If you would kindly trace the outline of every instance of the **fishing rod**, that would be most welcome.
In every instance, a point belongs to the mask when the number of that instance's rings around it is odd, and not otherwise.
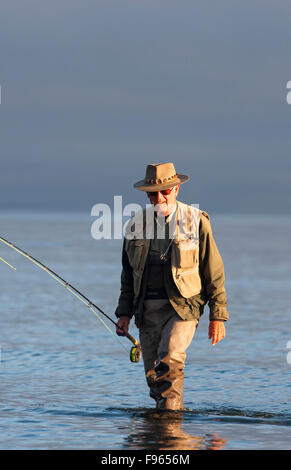
[[[103,324],[112,334],[112,332],[107,325],[97,313],[94,309],[98,310],[105,317],[118,328],[121,329],[115,321],[87,297],[72,285],[52,270],[46,266],[38,260],[23,250],[7,240],[0,236],[0,241],[27,258],[35,264],[44,270],[74,295],[81,301],[90,308],[97,317]],[[141,355],[141,347],[138,341],[132,336],[128,332],[124,332],[124,336],[128,338],[133,345],[130,351],[130,358],[131,362],[139,362]],[[4,260],[1,257],[0,259],[14,269],[16,269]]]

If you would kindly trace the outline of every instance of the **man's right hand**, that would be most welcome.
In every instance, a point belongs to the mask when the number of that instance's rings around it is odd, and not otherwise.
[[[121,316],[118,321],[117,323],[118,327],[116,327],[116,332],[118,336],[126,336],[124,335],[129,332],[128,331],[130,321],[130,317],[126,316]]]

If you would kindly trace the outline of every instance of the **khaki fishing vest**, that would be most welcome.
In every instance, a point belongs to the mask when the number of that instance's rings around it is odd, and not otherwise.
[[[187,298],[191,297],[197,294],[201,291],[201,279],[199,273],[199,224],[201,211],[196,208],[177,201],[177,210],[175,220],[173,220],[174,233],[171,252],[171,268],[173,279],[182,297]],[[151,237],[153,239],[153,223],[154,211],[153,206],[148,205],[146,209],[137,213],[129,222],[126,228],[125,237],[125,250],[128,256],[129,263],[132,268],[134,293],[134,302],[135,304],[140,292],[142,278],[149,250]]]

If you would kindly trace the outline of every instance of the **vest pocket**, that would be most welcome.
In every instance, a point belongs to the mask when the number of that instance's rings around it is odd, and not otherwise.
[[[201,291],[201,281],[198,269],[198,265],[196,268],[192,269],[193,268],[187,269],[177,268],[173,274],[173,278],[176,285],[180,293],[184,298],[188,298],[193,296],[197,294]]]
[[[190,239],[184,240],[174,240],[173,247],[173,265],[177,268],[185,269],[190,268],[195,268],[198,263],[198,248],[197,244]]]

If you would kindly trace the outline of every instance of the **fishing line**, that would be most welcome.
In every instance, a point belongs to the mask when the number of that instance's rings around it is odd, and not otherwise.
[[[0,236],[0,240],[2,242],[33,262],[36,265],[44,270],[59,283],[64,287],[76,297],[91,310],[94,314],[101,322],[115,339],[119,342],[126,351],[128,353],[127,349],[121,341],[115,335],[109,327],[101,317],[97,313],[94,309],[96,309],[109,320],[117,327],[118,327],[117,323],[90,300],[83,294],[73,286],[66,281],[53,271],[38,260],[30,255],[7,240]],[[130,349],[130,358],[131,362],[139,362],[141,353],[141,348],[138,341],[134,338],[128,333],[123,334],[132,342],[134,346]],[[3,261],[11,267],[16,269],[4,260],[0,258]]]
[[[7,264],[9,266],[13,269],[16,270],[16,268],[15,267],[11,265],[6,261],[2,258],[0,256],[0,260]]]

